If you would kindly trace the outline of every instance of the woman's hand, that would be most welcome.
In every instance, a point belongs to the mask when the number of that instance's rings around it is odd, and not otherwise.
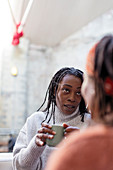
[[[55,133],[52,129],[51,130],[52,126],[46,123],[42,123],[42,127],[38,130],[35,141],[38,147],[39,146],[44,146],[46,142],[46,139],[53,139],[53,138],[56,133],[56,131]]]
[[[64,136],[67,137],[71,132],[76,131],[78,133],[80,130],[78,127],[70,126],[65,123],[63,123],[63,128],[64,126],[65,130]]]

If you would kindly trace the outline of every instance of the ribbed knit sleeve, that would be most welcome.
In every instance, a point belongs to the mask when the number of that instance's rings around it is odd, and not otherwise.
[[[34,131],[34,129],[33,129],[31,124],[30,123],[29,119],[28,119],[24,126],[21,130],[16,141],[16,143],[14,147],[13,156],[13,169],[16,170],[38,170],[41,165],[40,157],[42,153],[45,148],[45,146],[41,147],[38,147],[35,142],[35,138],[36,134],[33,136],[31,140],[29,140],[30,136],[31,131]],[[31,120],[32,124],[34,123]],[[36,127],[35,128],[36,130]],[[29,130],[30,129],[32,130]]]

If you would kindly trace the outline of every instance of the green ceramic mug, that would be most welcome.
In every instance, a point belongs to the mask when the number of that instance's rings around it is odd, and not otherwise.
[[[56,124],[52,125],[52,130],[56,132],[56,134],[55,134],[53,139],[46,139],[46,144],[49,146],[53,147],[60,143],[61,141],[64,137],[64,127],[60,125],[54,125]]]

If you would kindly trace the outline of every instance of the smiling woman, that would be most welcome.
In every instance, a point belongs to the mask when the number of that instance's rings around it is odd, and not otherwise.
[[[86,127],[89,119],[90,119],[90,115],[86,113],[87,111],[84,100],[83,99],[81,95],[81,87],[83,80],[83,72],[77,69],[65,67],[56,72],[51,81],[47,90],[45,98],[43,103],[37,112],[36,112],[29,117],[20,132],[17,139],[14,149],[13,165],[15,170],[18,169],[18,170],[22,169],[22,167],[27,170],[35,170],[39,169],[42,170],[45,166],[47,160],[50,153],[54,148],[53,147],[49,147],[46,143],[46,139],[53,139],[55,134],[55,133],[52,129],[52,124],[57,124],[63,126],[65,130],[64,136],[67,136],[70,132],[74,131],[79,132],[79,129],[84,128]],[[46,108],[42,111],[39,110],[42,108],[46,101],[47,98],[47,104]]]

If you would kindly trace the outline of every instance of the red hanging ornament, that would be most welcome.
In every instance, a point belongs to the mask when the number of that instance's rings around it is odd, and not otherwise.
[[[20,23],[16,25],[16,31],[13,36],[12,45],[16,46],[17,45],[18,45],[20,41],[19,40],[23,35],[23,31],[22,29],[19,33],[19,28],[21,25],[21,23]]]

